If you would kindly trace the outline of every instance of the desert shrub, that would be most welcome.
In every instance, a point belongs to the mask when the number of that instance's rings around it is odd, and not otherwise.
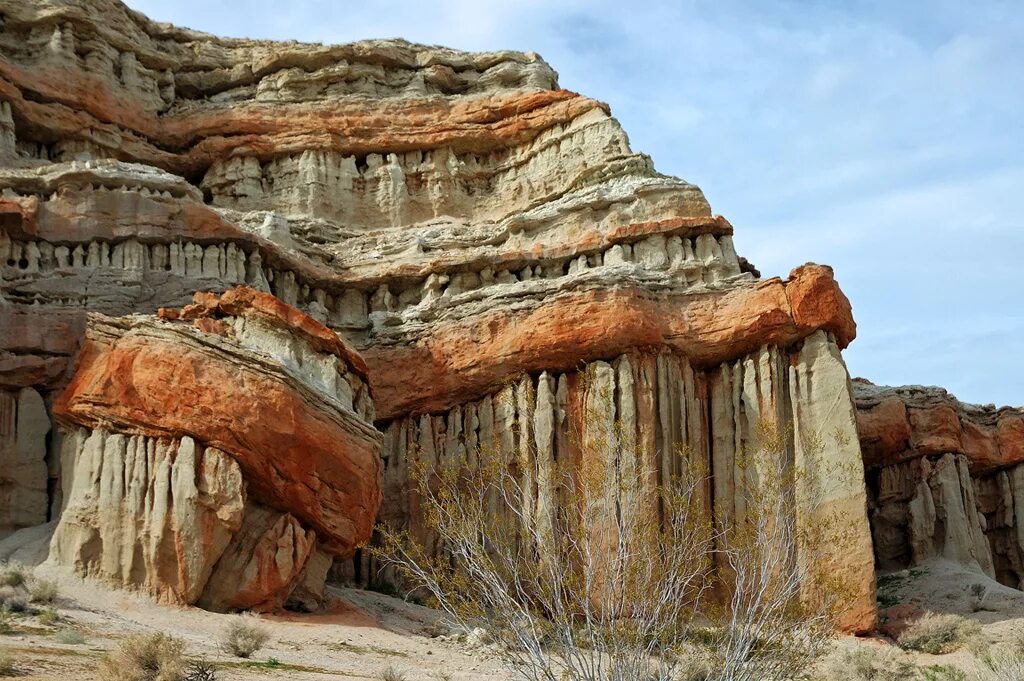
[[[798,485],[799,474],[785,462],[790,434],[765,423],[759,424],[755,450],[737,456],[736,467],[753,467],[744,487],[744,520],[720,529],[709,511],[707,472],[685,446],[673,454],[683,470],[660,486],[636,464],[647,459],[636,447],[636,434],[609,423],[611,397],[587,402],[586,432],[572,435],[582,453],[578,460],[609,462],[574,470],[565,459],[547,470],[526,472],[483,448],[466,457],[472,467],[453,459],[431,468],[426,457],[409,457],[429,541],[421,544],[410,535],[381,526],[382,547],[376,551],[382,562],[422,589],[467,633],[482,626],[493,639],[492,651],[521,678],[533,681],[560,679],[567,681],[667,681],[685,669],[690,681],[780,681],[804,677],[827,645],[841,596],[827,576],[812,573],[819,550],[842,544],[826,534],[832,525],[806,485]],[[693,649],[691,634],[699,624],[704,630],[699,665],[679,651]],[[537,504],[537,476],[543,476],[557,498],[547,505]],[[801,498],[801,512],[822,522],[798,524],[792,499]],[[445,555],[435,555],[434,546],[444,546]],[[816,598],[801,598],[810,586]]]
[[[79,630],[73,627],[67,626],[60,629],[54,634],[54,640],[59,643],[71,645],[77,645],[85,643],[85,637]]]
[[[976,583],[969,586],[969,601],[972,612],[976,612],[987,609],[985,602],[989,593],[989,589],[984,584]]]
[[[380,681],[406,681],[406,677],[405,673],[398,670],[393,666],[390,665],[381,672]]]
[[[6,563],[0,569],[0,586],[15,588],[23,587],[27,581],[27,573],[24,567],[20,565],[12,563]]]
[[[0,608],[0,635],[7,635],[15,633],[15,625],[16,617],[6,603]]]
[[[19,614],[28,612],[29,608],[28,602],[23,597],[8,597],[3,600],[3,608],[11,613],[17,613]]]
[[[59,591],[59,587],[55,581],[43,579],[34,579],[29,584],[29,597],[31,602],[36,603],[53,603],[57,598]]]
[[[923,652],[936,655],[951,652],[958,649],[980,634],[981,626],[979,622],[953,614],[926,613],[909,625],[907,629],[899,635],[897,642],[901,648]]]
[[[20,671],[16,666],[12,657],[8,654],[4,653],[0,653],[0,677],[10,677],[19,675]]]
[[[58,622],[60,618],[57,609],[53,607],[47,607],[38,613],[37,618],[41,624],[49,626]]]
[[[919,674],[921,681],[967,681],[968,677],[965,671],[950,665],[932,665],[921,669]],[[1000,677],[1000,681],[1013,681],[1009,678],[1006,678]]]
[[[216,669],[213,664],[205,660],[197,660],[189,663],[184,681],[216,681]]]
[[[268,631],[250,618],[239,617],[229,623],[222,636],[221,646],[224,651],[240,658],[248,658],[263,647],[268,641],[270,637]]]
[[[184,643],[177,638],[161,633],[132,636],[122,641],[117,651],[103,659],[100,665],[101,677],[106,681],[183,681],[185,668],[184,651]]]
[[[833,679],[844,678],[850,681],[910,681],[915,678],[917,667],[891,649],[866,645],[858,645],[857,647],[846,651],[831,665],[830,673],[826,678]]]
[[[1016,646],[1009,647],[994,651],[986,651],[978,656],[980,670],[971,681],[1024,681],[1024,645],[1019,641]]]

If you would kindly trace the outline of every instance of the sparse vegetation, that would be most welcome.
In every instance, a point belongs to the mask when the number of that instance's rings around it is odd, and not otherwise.
[[[921,681],[967,681],[968,677],[964,671],[950,665],[931,665],[920,670],[919,677]],[[1015,681],[1014,677],[1000,677],[1000,681]]]
[[[952,652],[962,647],[978,636],[981,631],[981,625],[976,621],[953,614],[926,613],[910,624],[898,638],[898,643],[901,648],[923,652],[935,655]]]
[[[19,675],[19,671],[14,662],[13,658],[9,655],[5,653],[0,653],[0,677],[10,677]]]
[[[53,625],[58,622],[60,618],[57,609],[53,607],[48,607],[41,611],[37,616],[39,622],[44,625],[49,626]]]
[[[15,588],[23,587],[27,581],[27,574],[25,568],[20,565],[12,563],[8,563],[0,567],[0,586]]]
[[[398,670],[394,667],[390,665],[382,671],[380,677],[381,681],[406,681],[406,677],[405,673]]]
[[[969,595],[970,605],[972,612],[978,612],[986,609],[985,601],[986,601],[989,591],[988,587],[980,583],[975,583],[969,586]]]
[[[54,634],[54,640],[59,643],[71,645],[79,645],[85,643],[86,640],[81,631],[73,627],[67,626],[69,627],[63,627]]]
[[[185,671],[184,644],[181,640],[162,633],[132,636],[122,641],[117,651],[103,659],[100,665],[101,677],[106,681],[182,681]]]
[[[850,681],[910,681],[916,677],[917,667],[909,661],[902,658],[898,652],[886,647],[869,646],[865,644],[845,652],[833,666],[827,678],[837,679],[844,678]]]
[[[189,663],[186,675],[184,681],[216,681],[216,667],[211,663],[205,660],[196,660]]]
[[[224,651],[240,658],[249,658],[266,644],[270,637],[268,631],[252,618],[240,617],[231,621],[225,630],[221,642],[221,646]]]
[[[9,608],[7,603],[4,603],[2,607],[0,607],[0,635],[7,635],[15,633],[15,627],[14,625],[16,618],[14,614]]]
[[[523,679],[581,681],[660,681],[675,678],[684,667],[692,681],[776,681],[804,677],[827,644],[844,586],[814,570],[818,549],[842,544],[830,535],[835,525],[786,458],[791,434],[764,423],[758,425],[755,448],[737,455],[738,480],[745,502],[743,522],[717,523],[709,513],[707,473],[685,447],[673,455],[680,470],[661,487],[640,469],[635,434],[620,432],[596,402],[587,406],[587,432],[575,438],[583,461],[609,462],[577,469],[560,468],[523,472],[508,455],[481,450],[467,457],[472,467],[454,459],[430,468],[417,456],[412,466],[429,542],[421,545],[408,534],[381,528],[384,545],[378,552],[384,563],[424,590],[466,633],[482,627],[493,641],[488,648]],[[799,488],[802,513],[821,522],[797,523],[793,501]],[[537,503],[539,476],[558,502]],[[699,622],[703,632],[696,642],[691,636]],[[446,555],[436,555],[431,546],[444,546]],[[821,444],[802,442],[808,452]]]
[[[52,603],[57,599],[59,592],[59,587],[55,581],[43,579],[33,579],[29,584],[29,593],[30,601],[34,603],[42,603],[47,604]]]

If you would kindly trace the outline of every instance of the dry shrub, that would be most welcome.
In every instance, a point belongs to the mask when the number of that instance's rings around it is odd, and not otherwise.
[[[161,633],[132,636],[122,641],[117,651],[103,659],[100,666],[101,676],[105,681],[182,681],[185,675],[184,642],[174,637]]]
[[[226,652],[241,658],[248,658],[263,647],[268,641],[270,636],[267,630],[251,618],[240,617],[231,621],[226,628],[222,637],[221,647]]]
[[[390,665],[382,671],[380,677],[381,681],[406,681],[406,675],[394,667]]]
[[[0,653],[0,677],[7,677],[18,676],[21,672],[16,666],[12,657],[6,653]]]
[[[216,666],[205,660],[195,660],[190,663],[186,674],[185,681],[216,681]]]
[[[70,626],[66,626],[58,630],[54,636],[54,639],[59,643],[70,645],[77,645],[85,643],[85,637],[80,630]]]
[[[0,586],[4,586],[14,588],[19,588],[24,586],[28,579],[27,573],[24,567],[15,563],[5,563],[0,568]]]
[[[952,652],[962,647],[981,633],[981,626],[979,622],[953,614],[939,614],[930,612],[923,615],[912,623],[908,627],[898,638],[898,643],[901,648],[937,655]]]
[[[573,436],[584,465],[572,469],[569,462],[479,448],[461,461],[447,457],[440,467],[420,452],[410,460],[424,527],[416,535],[382,526],[383,545],[376,554],[423,590],[467,632],[483,626],[494,642],[493,651],[518,677],[532,681],[669,681],[780,681],[804,677],[828,643],[840,596],[828,591],[829,581],[812,573],[816,548],[841,545],[832,537],[807,532],[828,532],[829,522],[799,524],[793,500],[799,497],[806,518],[821,510],[793,469],[789,433],[761,423],[755,446],[735,463],[750,468],[735,484],[745,500],[743,519],[711,517],[707,474],[699,457],[684,447],[674,453],[679,470],[661,484],[645,467],[634,433],[609,423],[611,397],[587,401],[586,432]],[[538,499],[541,487],[551,490],[546,500]],[[812,584],[816,598],[801,598]]]
[[[829,673],[825,678],[834,679],[847,679],[851,681],[911,681],[917,679],[917,667],[904,658],[896,651],[888,647],[859,645],[855,648],[846,651],[830,666]]]
[[[59,589],[58,585],[55,581],[43,579],[33,579],[29,584],[29,597],[31,602],[49,604],[54,602],[57,598],[59,593]]]
[[[993,650],[986,650],[978,656],[980,670],[971,681],[1024,681],[1024,639],[1019,639],[1013,644],[1005,645]]]

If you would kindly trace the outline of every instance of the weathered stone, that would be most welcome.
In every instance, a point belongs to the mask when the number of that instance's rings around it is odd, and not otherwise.
[[[316,533],[306,529],[291,514],[284,514],[253,504],[246,506],[240,531],[235,533],[213,570],[197,603],[202,608],[217,611],[272,611],[283,607],[293,589],[297,584],[310,557],[315,549]]]
[[[46,522],[48,502],[47,489],[48,473],[46,460],[47,438],[51,426],[46,406],[38,393],[33,388],[23,388],[16,392],[0,391],[0,538],[18,529]]]
[[[240,529],[245,498],[244,482],[238,466],[230,456],[211,447],[199,452],[192,438],[168,439],[113,433],[99,428],[90,433],[78,430],[65,439],[64,468],[68,488],[60,520],[51,542],[49,559],[56,563],[71,566],[83,574],[98,577],[119,586],[143,589],[168,602],[187,604],[195,602],[234,533]]]

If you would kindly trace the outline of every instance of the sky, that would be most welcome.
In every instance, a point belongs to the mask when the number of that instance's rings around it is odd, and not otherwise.
[[[782,276],[807,261],[829,264],[853,305],[859,336],[844,354],[851,373],[881,384],[941,385],[965,402],[1024,405],[1024,69],[1024,15],[1017,1],[809,0],[624,1],[620,0],[382,0],[373,2],[340,0],[128,0],[129,5],[153,18],[220,35],[333,43],[387,36],[469,50],[515,49],[540,53],[559,73],[559,85],[609,103],[636,150],[650,154],[659,170],[701,186],[713,208],[734,224],[736,248],[767,276]]]

